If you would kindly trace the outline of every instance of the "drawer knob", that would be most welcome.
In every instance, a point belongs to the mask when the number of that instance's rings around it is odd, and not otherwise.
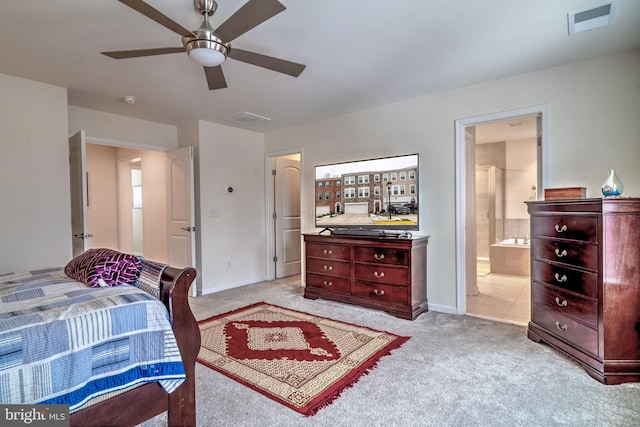
[[[383,278],[385,274],[383,273],[385,272],[382,272],[374,271],[374,276],[378,278]]]
[[[560,258],[567,256],[567,252],[564,248],[561,252],[557,247],[555,250],[555,252],[556,256]]]
[[[558,296],[557,298],[556,296],[555,301],[557,305],[562,307],[566,307],[568,303],[567,302],[566,300],[562,300],[562,302]]]
[[[384,259],[384,254],[382,254],[374,253],[374,258],[379,261]]]
[[[381,296],[385,294],[384,290],[382,290],[374,289],[374,293],[379,296]]]
[[[326,280],[323,282],[324,286],[329,287],[333,286],[332,285],[332,282],[331,281],[327,282]]]
[[[567,281],[567,276],[565,275],[560,276],[559,273],[555,273],[555,275],[554,276],[557,282],[562,283],[566,281]]]
[[[331,249],[324,249],[324,251],[323,251],[325,255],[332,255],[333,253]]]
[[[323,268],[326,271],[330,271],[332,270],[332,266],[330,265],[326,266],[328,265],[324,265]]]
[[[557,232],[559,233],[567,231],[567,226],[565,225],[559,226],[557,223],[555,226],[556,233]]]
[[[561,324],[560,322],[556,321],[555,324],[558,329],[558,330],[563,331],[563,332],[567,330],[567,328],[568,328],[566,324]]]

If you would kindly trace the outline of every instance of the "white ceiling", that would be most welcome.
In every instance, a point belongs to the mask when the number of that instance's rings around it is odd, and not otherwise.
[[[531,138],[535,138],[537,135],[536,115],[532,115],[511,119],[497,121],[479,125],[475,127],[475,140],[476,144],[488,143],[519,140]]]
[[[280,0],[288,9],[236,39],[232,46],[308,65],[298,79],[229,59],[222,65],[229,88],[208,91],[203,70],[184,53],[132,59],[115,60],[99,54],[103,51],[182,46],[178,35],[115,0],[2,0],[0,4],[0,72],[68,88],[70,105],[176,125],[189,118],[225,124],[224,118],[245,111],[273,119],[268,122],[239,126],[257,132],[267,132],[470,85],[640,47],[640,0],[619,0],[614,26],[568,36],[567,12],[602,4],[605,0],[337,0]],[[192,0],[148,0],[149,4],[186,28],[196,29],[203,18],[193,10]],[[211,20],[214,29],[243,4],[242,0],[218,0],[218,10]],[[126,104],[121,98],[126,95],[138,97],[135,105]]]

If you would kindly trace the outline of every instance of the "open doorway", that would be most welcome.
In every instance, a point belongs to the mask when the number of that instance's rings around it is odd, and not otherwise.
[[[88,240],[88,248],[104,247],[138,255],[161,262],[168,262],[166,225],[167,221],[166,176],[166,152],[104,145],[88,141],[86,145],[87,191],[88,197],[87,218],[91,236]]]
[[[134,252],[133,224],[123,235],[118,208],[123,207],[124,213],[123,217],[132,222],[133,186],[134,176],[132,170],[139,166],[141,173],[140,180],[145,189],[140,195],[147,212],[138,228],[142,228],[141,244],[143,257],[179,268],[189,266],[196,267],[195,229],[194,149],[190,146],[167,150],[140,147],[136,144],[129,145],[116,141],[87,138],[83,129],[69,137],[69,157],[72,246],[74,257],[89,248],[106,247],[130,253]],[[108,155],[87,156],[87,146],[94,146]],[[90,224],[95,231],[99,226],[109,229],[98,237],[88,229]],[[129,195],[120,201],[118,185],[126,182],[124,193]],[[122,160],[130,162],[126,168],[117,168]],[[88,219],[90,209],[94,210],[93,225]],[[196,286],[192,287],[194,297],[200,285],[197,278]],[[91,159],[96,160],[96,165],[89,165]]]
[[[467,288],[467,314],[476,316],[525,325],[530,321],[530,222],[525,202],[535,200],[537,195],[537,156],[538,114],[501,120],[475,126],[475,196],[477,285],[472,294]]]
[[[530,257],[528,249],[529,231],[529,219],[525,202],[537,199],[539,188],[543,188],[544,170],[546,106],[541,106],[456,121],[457,162],[459,182],[457,189],[457,279],[458,313],[474,315],[512,323],[526,324],[530,315]]]

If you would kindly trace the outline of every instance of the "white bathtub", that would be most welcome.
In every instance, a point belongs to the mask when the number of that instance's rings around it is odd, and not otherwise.
[[[528,248],[530,247],[528,239],[526,244],[524,243],[524,239],[521,238],[517,239],[517,243],[516,243],[514,238],[510,238],[512,239],[506,239],[499,242],[491,246],[498,246],[513,247],[524,248]]]
[[[530,276],[530,244],[524,244],[524,239],[519,239],[517,244],[513,238],[501,241],[495,244],[490,245],[490,269],[491,273],[520,276]]]

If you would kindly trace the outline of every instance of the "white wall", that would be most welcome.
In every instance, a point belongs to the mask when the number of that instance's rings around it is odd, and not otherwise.
[[[0,157],[0,207],[1,211],[0,232],[0,274],[23,271],[35,268],[65,265],[71,258],[71,233],[68,152],[67,97],[66,89],[10,76],[0,74],[0,146],[2,150]]]
[[[454,120],[545,104],[549,106],[547,182],[551,187],[578,186],[588,187],[588,197],[601,197],[600,187],[610,168],[615,168],[625,187],[625,195],[640,195],[640,119],[640,49],[620,54],[523,75],[412,100],[266,134],[266,152],[304,146],[302,193],[304,231],[313,231],[313,165],[346,160],[416,152],[420,153],[420,198],[423,208],[420,212],[421,232],[431,235],[428,252],[428,295],[430,308],[451,311],[456,307],[455,147]]]
[[[204,294],[259,281],[266,279],[266,240],[265,231],[266,223],[264,181],[264,135],[257,133],[200,121],[199,128],[200,200],[200,233],[202,262],[200,267],[201,285],[200,293]],[[225,186],[233,186],[234,192],[224,193]]]
[[[92,137],[103,138],[115,141],[129,142],[144,145],[159,146],[165,148],[178,148],[178,130],[176,126],[132,118],[124,116],[101,112],[74,106],[69,106],[69,134],[74,134],[83,129],[88,138]]]

